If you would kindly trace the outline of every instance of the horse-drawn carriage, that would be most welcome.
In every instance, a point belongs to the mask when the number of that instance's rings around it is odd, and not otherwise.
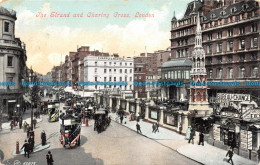
[[[96,129],[98,133],[102,133],[101,132],[106,130],[106,128],[110,125],[111,119],[112,118],[108,117],[108,111],[106,110],[99,110],[95,112],[94,115],[95,124],[94,125],[94,132]]]

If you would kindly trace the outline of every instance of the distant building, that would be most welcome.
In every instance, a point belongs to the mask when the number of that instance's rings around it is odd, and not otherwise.
[[[94,85],[85,85],[84,87],[85,92],[94,93],[92,92],[105,91],[123,91],[126,93],[131,93],[134,88],[133,82],[134,72],[134,63],[133,59],[129,57],[125,58],[114,57],[112,56],[106,57],[98,56],[100,57],[93,56],[89,56],[84,58],[84,82],[87,83],[94,83]],[[115,85],[108,85],[96,84],[96,82],[105,83],[114,83],[116,82],[121,84]],[[128,84],[123,84],[123,83],[127,83]]]

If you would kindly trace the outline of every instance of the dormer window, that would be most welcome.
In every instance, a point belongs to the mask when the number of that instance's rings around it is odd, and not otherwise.
[[[212,19],[216,17],[217,16],[213,13],[212,15],[211,13],[211,17]]]
[[[223,16],[227,13],[223,10],[223,11],[220,12],[220,15]]]
[[[249,5],[245,4],[242,6],[243,10],[245,10],[249,7],[247,6]]]
[[[234,6],[231,10],[231,13],[235,13],[237,10]]]

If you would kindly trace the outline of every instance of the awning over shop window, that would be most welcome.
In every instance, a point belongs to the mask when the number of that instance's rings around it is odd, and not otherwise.
[[[8,100],[8,103],[15,103],[17,101],[15,100]]]

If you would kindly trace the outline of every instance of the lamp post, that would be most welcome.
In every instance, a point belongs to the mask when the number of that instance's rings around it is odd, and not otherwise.
[[[31,121],[30,136],[34,138],[33,123],[33,110],[34,102],[36,98],[37,92],[36,94],[37,90],[36,92],[36,86],[32,86],[31,93]],[[32,71],[32,66],[31,69],[30,74],[31,72],[30,77],[31,82],[35,81],[36,77],[34,74],[33,69]]]

